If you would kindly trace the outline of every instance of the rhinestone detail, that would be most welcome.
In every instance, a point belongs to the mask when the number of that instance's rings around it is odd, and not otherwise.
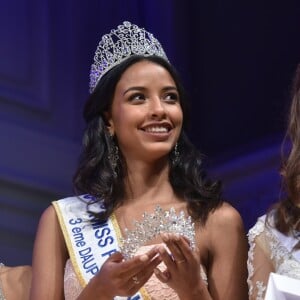
[[[127,21],[125,21],[115,29],[112,29],[110,33],[104,35],[98,45],[94,57],[94,62],[91,67],[90,74],[90,93],[92,93],[102,76],[111,69],[133,55],[141,55],[146,56],[155,55],[163,58],[168,61],[168,59],[159,41],[150,33],[143,28],[141,28]]]
[[[132,230],[125,229],[124,236],[121,240],[121,251],[126,259],[133,257],[136,252],[141,246],[145,245],[156,237],[163,233],[175,233],[184,236],[189,239],[191,248],[194,249],[195,247],[195,230],[194,225],[191,216],[185,217],[184,211],[180,211],[177,215],[174,208],[164,211],[160,206],[156,206],[154,213],[150,214],[145,212],[141,221],[134,221],[133,224],[134,226]]]

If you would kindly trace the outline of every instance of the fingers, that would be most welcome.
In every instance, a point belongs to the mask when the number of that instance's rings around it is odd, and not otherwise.
[[[131,259],[125,260],[122,254],[118,252],[112,254],[108,260],[111,265],[106,268],[111,275],[110,277],[113,283],[112,286],[122,295],[132,295],[138,291],[149,279],[154,273],[160,281],[169,284],[174,285],[174,288],[178,286],[178,282],[180,274],[186,274],[183,276],[188,276],[190,267],[197,264],[195,252],[191,248],[188,240],[183,236],[176,234],[163,234],[162,237],[164,244],[160,244],[152,247],[149,251],[143,254],[135,256]],[[162,260],[164,262],[166,269],[158,268],[158,267]]]
[[[155,269],[161,261],[161,260],[160,256],[156,256],[155,258],[151,260],[148,264],[133,275],[131,277],[133,284],[138,286],[138,288],[139,288],[145,284],[149,279],[152,275]]]
[[[152,270],[159,264],[161,260],[158,255],[158,252],[157,247],[152,247],[154,248],[150,250],[146,253],[141,255],[138,255],[128,260],[124,261],[123,261],[122,265],[123,271],[131,275],[132,276],[147,266],[147,268],[152,268]]]
[[[181,246],[180,243],[181,239],[179,235],[163,234],[162,238],[165,243],[171,252],[173,257],[173,260],[176,261],[181,261],[186,259],[184,256],[180,247]]]
[[[98,280],[103,282],[108,285],[122,296],[128,296],[132,295],[138,291],[149,279],[152,275],[155,267],[161,262],[161,258],[158,254],[157,250],[153,249],[146,253],[147,254],[140,255],[128,260],[124,260],[123,254],[119,253],[113,253],[107,260],[102,267],[98,275]]]
[[[192,251],[189,244],[188,240],[184,237],[177,234],[163,234],[162,237],[163,240],[172,254],[173,258],[173,260],[179,263],[181,263],[185,260],[186,260],[190,259],[192,255]]]
[[[154,273],[159,280],[164,283],[167,283],[170,278],[170,273],[166,270],[162,272],[163,271],[161,271],[157,268],[155,268],[154,271]]]
[[[153,253],[149,254],[148,258],[149,258],[146,262],[142,260],[143,266],[140,262],[140,267],[138,268],[133,268],[128,272],[127,272],[126,276],[129,276],[128,283],[130,294],[133,294],[137,292],[149,279],[152,276],[155,269],[161,261],[161,257],[158,255],[157,248]],[[153,256],[155,252],[155,256],[153,258]],[[139,258],[139,261],[141,261],[141,258]]]
[[[195,251],[192,250],[188,240],[185,237],[181,236],[180,237],[180,238],[175,240],[176,245],[180,250],[183,257],[184,258],[189,261],[193,259],[195,256]],[[178,262],[181,261],[181,256],[180,256],[176,259]]]
[[[186,269],[193,265],[199,264],[198,259],[199,257],[198,252],[193,250],[190,246],[189,240],[183,236],[176,234],[165,233],[161,235],[164,242],[167,247],[159,246],[159,252],[162,259],[166,265],[171,274],[179,268],[182,269],[182,268]]]
[[[161,262],[161,258],[158,254],[158,250],[154,247],[146,253],[141,255],[138,255],[130,259],[120,262],[118,270],[118,277],[129,289],[130,293],[136,292],[139,289],[147,282],[152,275],[155,267]],[[120,256],[116,255],[113,259],[120,259]]]
[[[124,258],[122,254],[123,253],[117,252],[116,252],[111,255],[109,255],[111,256],[107,259],[114,262],[121,262]]]
[[[159,253],[161,258],[164,262],[167,268],[167,270],[168,268],[171,272],[173,268],[174,270],[174,259],[172,255],[167,249],[164,245],[160,245],[158,248]]]

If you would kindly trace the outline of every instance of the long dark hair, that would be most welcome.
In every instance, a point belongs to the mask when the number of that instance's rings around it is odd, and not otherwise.
[[[175,193],[185,199],[188,203],[188,208],[189,212],[194,219],[198,220],[204,224],[210,212],[218,206],[221,202],[221,186],[220,182],[210,182],[206,177],[202,169],[202,156],[189,140],[185,132],[188,120],[187,111],[188,111],[186,97],[185,93],[178,75],[174,67],[162,58],[155,56],[134,56],[129,58],[115,67],[103,76],[93,92],[90,96],[84,108],[84,117],[87,124],[83,139],[83,150],[80,159],[78,168],[74,176],[73,181],[76,193],[86,193],[95,197],[95,202],[99,201],[103,201],[106,211],[94,216],[102,222],[106,221],[113,211],[120,205],[125,193],[124,178],[126,174],[126,165],[121,153],[116,170],[112,165],[109,156],[118,141],[114,138],[112,139],[107,129],[105,114],[111,107],[116,85],[127,68],[136,63],[143,60],[147,60],[160,65],[166,69],[172,77],[176,85],[179,94],[181,107],[183,112],[183,129],[177,142],[179,155],[175,164],[172,151],[169,156],[170,166],[169,179]]]
[[[285,234],[293,232],[295,230],[300,230],[300,64],[299,64],[296,71],[292,85],[291,96],[292,101],[291,103],[286,134],[283,143],[283,155],[281,172],[284,194],[284,198],[275,205],[275,227],[281,232]]]

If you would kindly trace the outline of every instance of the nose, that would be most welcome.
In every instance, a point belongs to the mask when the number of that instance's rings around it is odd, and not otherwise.
[[[163,103],[159,97],[153,97],[151,101],[151,109],[150,107],[151,116],[156,118],[160,118],[165,117],[166,113],[164,104]]]

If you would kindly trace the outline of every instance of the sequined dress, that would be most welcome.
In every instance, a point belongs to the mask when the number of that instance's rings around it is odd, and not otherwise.
[[[248,275],[249,297],[250,300],[263,300],[265,295],[268,280],[270,272],[273,272],[293,278],[300,279],[300,249],[295,249],[295,245],[299,242],[300,235],[299,232],[287,236],[279,232],[273,227],[274,221],[271,213],[266,225],[266,215],[259,218],[254,226],[249,230],[248,237],[250,247],[248,255]]]

